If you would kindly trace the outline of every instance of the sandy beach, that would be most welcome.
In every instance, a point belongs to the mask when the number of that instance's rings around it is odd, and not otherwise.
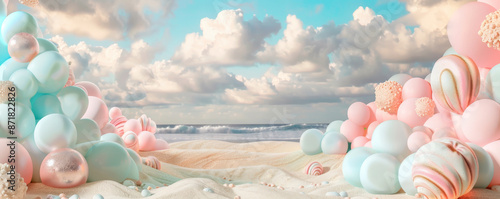
[[[293,142],[268,142],[232,143],[217,141],[200,141],[175,142],[171,145],[171,149],[151,152],[140,152],[141,157],[156,156],[162,163],[161,171],[145,166],[141,174],[141,181],[161,186],[168,183],[168,186],[158,188],[151,191],[154,195],[147,198],[233,198],[237,196],[244,198],[326,198],[325,193],[334,191],[338,192],[343,191],[347,192],[351,198],[414,198],[401,192],[394,195],[373,195],[360,188],[351,186],[343,179],[341,167],[344,155],[324,155],[306,156],[300,149],[299,143]],[[45,197],[49,194],[58,194],[63,193],[69,196],[77,194],[82,198],[91,198],[96,194],[102,194],[106,199],[121,198],[142,198],[141,193],[116,182],[110,181],[101,181],[85,184],[76,188],[62,189],[51,188],[40,183],[30,183],[27,198]],[[321,176],[311,176],[304,174],[303,170],[306,164],[315,160],[323,164],[325,171]],[[500,198],[500,192],[482,189],[484,190],[474,190],[463,198]],[[263,186],[260,182],[271,183],[284,188],[284,191],[274,187]],[[206,187],[211,188],[215,193],[210,193],[202,191]],[[234,189],[222,185],[231,183],[235,185]],[[327,180],[328,185],[320,185]],[[321,184],[318,186],[310,186],[313,184]],[[327,198],[342,198],[331,196]],[[302,184],[303,188],[299,188]]]

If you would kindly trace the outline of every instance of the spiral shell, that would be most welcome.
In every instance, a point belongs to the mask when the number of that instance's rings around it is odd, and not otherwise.
[[[310,175],[317,176],[323,174],[323,165],[322,167],[321,163],[315,161],[310,163],[304,169],[305,174]]]
[[[127,131],[129,132],[124,133],[122,137],[123,140],[126,147],[131,149],[135,151],[138,151],[139,149],[139,143],[137,135],[133,132],[131,131]]]
[[[434,64],[431,75],[431,85],[434,96],[435,95],[434,99],[440,106],[458,114],[462,114],[467,107],[476,100],[479,92],[480,84],[480,78],[479,71],[474,61],[467,57],[453,54],[452,55],[448,55],[441,58]]]
[[[149,157],[142,158],[142,163],[145,165],[153,168],[159,170],[161,169],[161,162],[154,156],[147,156]]]
[[[468,145],[456,139],[446,138],[442,138],[429,143],[421,147],[416,153],[412,168],[412,177],[418,193],[416,197],[432,198],[457,198],[469,192],[473,187],[478,179],[479,171],[478,160],[474,152]]]
[[[112,124],[116,127],[116,132],[119,136],[123,136],[124,132],[124,126],[127,121],[127,118],[123,116],[119,116],[119,117],[114,118],[109,122]]]
[[[142,129],[142,131],[148,131],[152,133],[155,133],[156,131],[156,123],[144,114],[137,120],[140,122]]]

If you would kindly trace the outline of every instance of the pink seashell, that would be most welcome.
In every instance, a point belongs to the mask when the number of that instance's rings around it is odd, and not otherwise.
[[[154,156],[147,156],[149,157],[142,158],[142,162],[143,164],[158,170],[161,170],[161,162]]]
[[[323,165],[322,167],[321,163],[315,161],[310,163],[305,167],[304,173],[308,175],[312,175],[317,176],[323,174]]]
[[[116,133],[121,136],[125,133],[124,130],[124,126],[127,121],[127,118],[123,116],[119,116],[119,117],[114,118],[109,122],[112,124],[116,127]]]
[[[124,133],[122,137],[123,140],[126,147],[131,149],[135,151],[138,151],[139,149],[139,143],[137,135],[133,132],[131,131],[127,131],[129,132]]]

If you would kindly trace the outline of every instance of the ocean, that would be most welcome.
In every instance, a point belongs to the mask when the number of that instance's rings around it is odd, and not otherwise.
[[[158,125],[156,135],[157,138],[165,139],[168,143],[193,140],[217,140],[231,142],[246,142],[269,141],[286,141],[299,142],[301,134],[308,129],[318,129],[324,132],[328,124],[229,124],[225,125]]]

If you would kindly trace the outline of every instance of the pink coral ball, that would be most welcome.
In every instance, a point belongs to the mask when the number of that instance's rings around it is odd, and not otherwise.
[[[137,119],[129,119],[125,124],[123,128],[123,130],[124,132],[131,131],[137,134],[138,136],[141,131],[142,131],[142,127],[140,123]]]
[[[152,133],[148,131],[143,131],[138,135],[139,145],[139,150],[142,151],[154,151],[156,146],[156,139],[153,133]]]
[[[370,141],[370,139],[369,139],[364,136],[359,136],[355,138],[351,144],[351,149],[353,149],[359,147],[363,147],[366,143]]]
[[[116,107],[112,107],[109,111],[109,117],[112,119],[116,118],[120,116],[122,116],[122,112],[120,108]]]
[[[412,153],[416,152],[420,147],[430,142],[431,140],[431,138],[426,133],[419,131],[412,133],[409,137],[407,142],[408,146],[408,147]]]
[[[349,120],[347,120],[341,124],[340,133],[344,135],[350,143],[351,142],[357,137],[366,135],[363,127]]]
[[[418,98],[415,103],[415,110],[416,114],[420,117],[431,117],[433,114],[434,116],[435,104],[433,100],[427,97],[421,97],[423,98]]]
[[[369,107],[365,104],[361,102],[356,102],[352,104],[351,104],[349,108],[348,109],[348,113],[347,113],[349,120],[350,120],[360,126],[364,126],[370,119],[370,111]]]
[[[416,126],[420,126],[424,124],[432,115],[427,115],[424,117],[419,116],[416,112],[416,106],[417,98],[412,98],[405,100],[399,107],[397,116],[398,120],[402,121],[409,125],[412,128]]]
[[[396,114],[399,107],[402,102],[402,86],[398,83],[394,81],[386,81],[386,82],[379,84],[375,89],[376,100],[375,101],[376,104],[378,109],[382,110],[391,114]]]
[[[430,98],[432,95],[432,91],[430,83],[425,80],[421,78],[412,78],[405,83],[402,90],[402,99],[405,100],[411,98],[417,98],[426,97]]]

